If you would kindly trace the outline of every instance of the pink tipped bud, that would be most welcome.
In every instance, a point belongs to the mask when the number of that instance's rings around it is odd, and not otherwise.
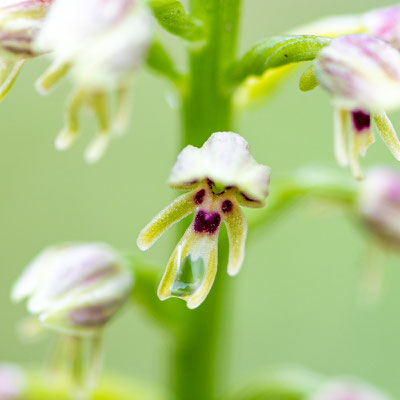
[[[400,246],[400,171],[398,170],[380,167],[369,170],[366,179],[363,183],[359,199],[359,209],[367,225],[372,231],[376,235],[390,245]]]
[[[132,284],[132,274],[125,266],[124,262],[115,251],[105,244],[70,244],[50,248],[41,253],[28,267],[14,287],[12,296],[15,301],[28,298],[28,311],[37,316],[46,325],[57,330],[77,335],[95,333],[106,324],[121,307],[129,295]]]
[[[14,1],[6,2],[6,5],[0,7],[0,48],[2,53],[8,57],[29,58],[41,54],[34,47],[34,42],[40,31],[45,16],[52,1],[50,0],[16,0]]]

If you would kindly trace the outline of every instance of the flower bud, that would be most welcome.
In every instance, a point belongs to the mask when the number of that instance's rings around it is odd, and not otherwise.
[[[17,367],[12,365],[6,364],[0,364],[0,400],[21,400],[25,384],[25,377],[23,371]]]
[[[41,54],[34,47],[34,42],[39,33],[44,18],[52,0],[13,0],[0,7],[0,48],[3,57],[28,58]]]
[[[40,55],[42,52],[34,47],[34,43],[40,31],[44,19],[52,0],[11,0],[0,6],[0,101],[3,100],[14,84],[22,67],[27,59]]]
[[[13,288],[12,297],[15,302],[28,297],[27,307],[29,312],[35,315],[47,326],[60,331],[74,335],[90,335],[98,332],[122,306],[130,293],[132,285],[132,274],[127,269],[123,261],[112,248],[104,244],[68,244],[52,247],[44,251],[31,263]]]
[[[400,246],[400,171],[393,169],[381,167],[376,167],[368,171],[366,178],[362,185],[359,197],[359,209],[363,219],[372,232],[389,245]]]
[[[344,378],[330,381],[323,384],[311,398],[310,400],[390,400],[391,398],[374,387],[364,382],[351,378]]]

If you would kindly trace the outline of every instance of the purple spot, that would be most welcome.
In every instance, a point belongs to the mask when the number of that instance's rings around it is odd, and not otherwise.
[[[370,114],[364,112],[364,111],[360,110],[356,110],[351,112],[352,117],[352,121],[353,127],[357,133],[360,133],[366,130],[369,130],[371,126],[371,119]]]
[[[225,200],[222,204],[221,208],[224,213],[227,213],[232,211],[233,207],[233,203],[229,200]]]
[[[199,205],[203,203],[204,198],[206,191],[205,193],[205,189],[202,189],[195,194],[194,199],[194,203],[197,205]]]
[[[194,226],[194,230],[198,233],[205,233],[214,234],[218,229],[220,225],[221,220],[221,216],[216,212],[208,212],[203,210],[199,210],[195,217]]]

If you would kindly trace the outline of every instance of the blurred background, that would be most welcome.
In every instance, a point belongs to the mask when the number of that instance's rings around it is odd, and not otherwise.
[[[58,154],[53,146],[54,138],[63,125],[64,104],[70,88],[65,82],[51,96],[41,97],[34,91],[33,82],[47,64],[43,59],[27,63],[15,87],[0,108],[0,170],[2,175],[0,189],[0,360],[30,365],[42,362],[49,346],[48,339],[31,345],[21,342],[16,334],[17,323],[26,314],[24,305],[13,306],[9,299],[10,288],[25,266],[39,251],[50,244],[65,241],[106,241],[121,249],[134,250],[138,232],[175,194],[164,184],[179,149],[179,118],[177,112],[169,106],[172,94],[168,84],[144,71],[135,81],[135,102],[131,127],[127,135],[114,143],[99,165],[89,166],[83,162],[83,150],[96,128],[90,115],[84,117],[84,131],[78,143],[68,152]],[[357,299],[357,290],[368,243],[348,218],[340,212],[321,215],[301,206],[249,244],[244,268],[233,284],[236,293],[229,309],[232,328],[229,380],[233,385],[265,368],[278,365],[300,365],[330,375],[358,375],[400,397],[400,323],[398,319],[400,304],[400,257],[387,261],[384,293],[379,303],[371,306],[361,305]],[[332,153],[332,109],[327,95],[320,90],[305,94],[297,90],[297,78],[293,77],[283,88],[266,102],[243,113],[237,121],[236,131],[247,139],[257,160],[272,167],[274,178],[309,164],[335,165]],[[146,381],[165,382],[168,339],[160,329],[138,310],[126,308],[106,331],[106,368]],[[393,3],[385,0],[338,0],[334,1],[306,0],[282,0],[278,1],[244,0],[241,51],[266,36],[279,34],[323,16],[359,12]],[[169,232],[148,254],[149,258],[162,264],[166,263],[175,240],[174,232]],[[364,167],[376,163],[396,164],[380,139],[369,151]],[[176,40],[166,34],[164,38],[173,50],[179,48]],[[400,115],[393,114],[393,122],[400,132]]]

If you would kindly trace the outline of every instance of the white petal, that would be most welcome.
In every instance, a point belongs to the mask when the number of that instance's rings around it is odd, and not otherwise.
[[[373,10],[367,13],[363,18],[363,22],[368,32],[369,33],[384,40],[389,43],[396,48],[400,48],[400,5],[395,5],[393,6],[387,7]]]
[[[334,151],[335,157],[339,165],[343,167],[347,166],[349,163],[347,147],[347,140],[348,122],[349,112],[345,110],[335,107],[334,112]]]
[[[36,257],[26,268],[22,275],[13,287],[11,297],[13,301],[18,302],[31,295],[37,290],[42,282],[44,277],[53,264],[59,253],[61,247],[52,247],[45,250]]]

